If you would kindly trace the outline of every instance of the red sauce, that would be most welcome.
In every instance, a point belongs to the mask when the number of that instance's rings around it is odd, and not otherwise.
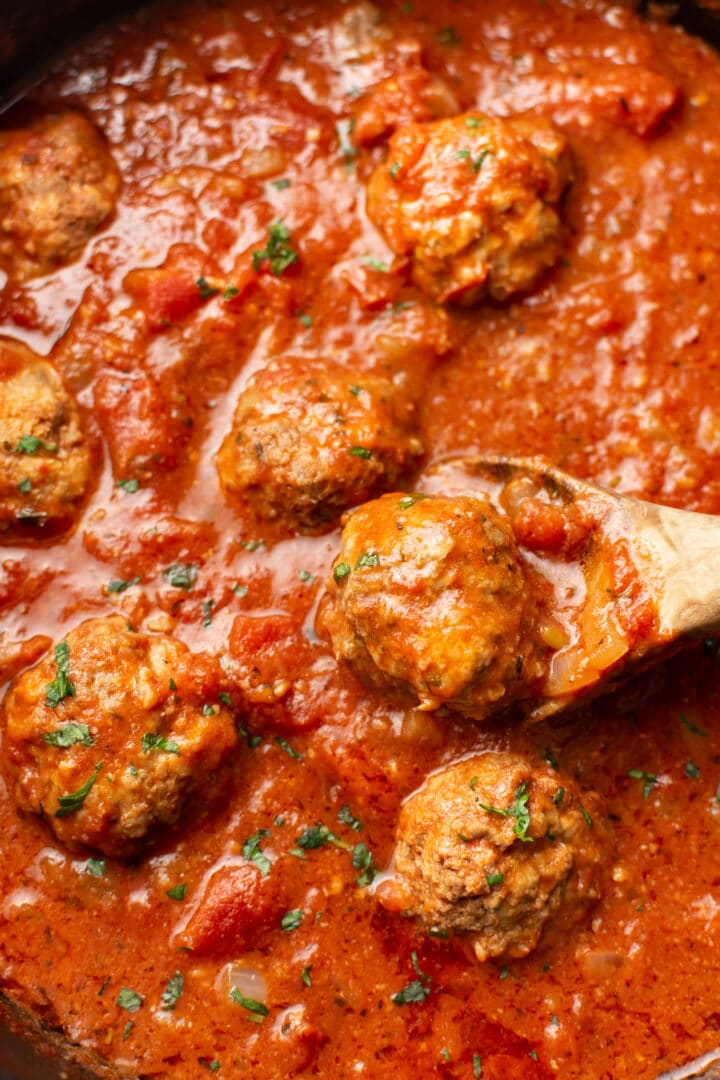
[[[217,1060],[219,1076],[428,1076],[649,1078],[714,1047],[720,1039],[717,997],[720,716],[716,651],[689,653],[570,720],[527,728],[400,711],[339,667],[312,628],[325,577],[338,549],[339,533],[294,538],[221,497],[214,462],[241,387],[272,355],[327,356],[363,370],[390,364],[421,390],[425,468],[461,451],[544,455],[564,469],[621,491],[692,509],[719,513],[720,391],[717,385],[720,218],[717,207],[719,62],[709,49],[680,31],[606,4],[490,0],[480,5],[385,4],[379,41],[358,49],[341,29],[349,8],[330,3],[165,6],[125,21],[66,60],[32,95],[40,110],[69,104],[84,109],[105,134],[124,181],[116,215],[73,265],[20,286],[9,283],[0,300],[2,331],[49,356],[82,404],[90,431],[103,447],[103,468],[73,532],[61,542],[6,544],[0,558],[0,599],[8,676],[85,618],[120,610],[138,627],[173,632],[191,648],[223,657],[246,702],[231,794],[133,862],[108,859],[102,877],[88,873],[88,859],[62,850],[40,820],[20,815],[4,787],[0,796],[0,979],[11,996],[133,1075],[201,1076]],[[563,259],[525,299],[464,310],[434,306],[400,274],[376,269],[392,256],[364,213],[364,184],[383,147],[355,152],[346,135],[360,95],[400,67],[401,42],[420,46],[429,71],[444,77],[461,106],[502,116],[527,110],[551,120],[572,145],[576,175],[566,200]],[[433,768],[485,747],[550,757],[605,800],[614,836],[600,900],[588,923],[554,938],[524,960],[480,965],[378,905],[350,861],[359,837],[387,868],[399,804]],[[301,258],[281,276],[253,268],[252,252],[265,249],[270,224],[282,219]],[[228,997],[239,966],[257,973],[246,994],[266,980],[268,1016],[251,1014]],[[298,835],[322,821],[341,841],[293,857]],[[432,986],[424,1002],[397,1006],[391,997],[416,977],[413,955]],[[259,830],[271,873],[249,877],[242,845]],[[161,572],[176,562],[198,567],[192,590],[173,588]],[[139,451],[152,463],[134,492],[123,462]],[[178,970],[185,984],[174,1011],[160,1009],[162,992]],[[144,999],[134,1012],[117,1003],[123,987]],[[138,576],[140,584],[109,594],[108,582]],[[337,817],[345,804],[362,823],[361,833]],[[301,910],[299,926],[283,930],[282,917]]]

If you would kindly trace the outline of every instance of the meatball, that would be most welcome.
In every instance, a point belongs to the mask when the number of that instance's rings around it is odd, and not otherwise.
[[[44,116],[27,128],[0,132],[0,266],[13,277],[22,280],[49,273],[79,256],[87,242],[113,211],[120,188],[120,178],[116,165],[102,136],[80,112],[66,111]]]
[[[398,255],[410,257],[414,282],[435,300],[471,305],[488,296],[498,301],[531,288],[541,273],[556,262],[560,253],[561,227],[558,204],[570,178],[569,152],[564,138],[544,121],[526,116],[505,120],[472,113],[428,123],[411,123],[400,129],[390,140],[387,160],[375,169],[368,184],[368,213]]]
[[[427,496],[390,493],[348,514],[343,530],[341,550],[328,583],[329,594],[320,612],[319,628],[329,634],[337,658],[351,663],[364,677],[386,689],[394,690],[423,710],[434,710],[443,705],[479,719],[526,694],[538,666],[532,639],[535,603],[508,523],[482,499],[468,496]]]
[[[56,527],[69,521],[87,486],[91,462],[76,402],[64,387],[55,368],[22,345],[0,339],[0,534],[19,525]]]
[[[134,854],[161,828],[174,824],[193,794],[204,806],[218,786],[215,774],[237,742],[232,712],[219,701],[216,666],[209,658],[191,653],[184,644],[170,637],[133,632],[120,615],[90,619],[71,631],[49,656],[14,680],[3,702],[4,737],[2,750],[20,808],[43,815],[59,840],[72,849],[88,846],[117,857]]]
[[[342,509],[362,501],[386,487],[392,487],[423,450],[420,441],[411,431],[415,405],[385,377],[354,375],[331,363],[311,367],[286,360],[272,365],[255,376],[238,400],[231,432],[227,435],[216,458],[221,487],[248,500],[259,515],[268,519],[278,518],[301,530],[314,530],[336,519]]]
[[[599,870],[606,845],[605,825],[597,816],[596,796],[592,793],[581,796],[596,815],[591,816],[573,782],[548,767],[535,765],[512,753],[485,752],[456,763],[429,778],[403,805],[398,822],[393,880],[378,894],[385,906],[419,918],[429,931],[468,934],[477,959],[523,957],[534,949],[547,923],[562,911],[563,926],[580,919],[599,895]]]

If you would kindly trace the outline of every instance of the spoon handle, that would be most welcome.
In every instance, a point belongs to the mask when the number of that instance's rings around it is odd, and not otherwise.
[[[645,502],[622,499],[634,525],[637,554],[655,588],[659,630],[662,636],[673,637],[713,633],[720,628],[720,517],[678,510]]]

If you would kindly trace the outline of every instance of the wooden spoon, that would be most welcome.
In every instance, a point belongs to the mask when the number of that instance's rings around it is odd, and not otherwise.
[[[503,509],[504,492],[511,492],[514,481],[524,481],[527,491],[559,507],[575,507],[596,524],[591,557],[583,561],[587,581],[591,565],[595,565],[595,587],[588,587],[579,621],[586,628],[585,639],[557,651],[541,698],[527,704],[526,712],[534,721],[615,688],[619,682],[696,639],[710,636],[720,629],[720,517],[684,511],[623,496],[570,476],[539,458],[468,457],[445,462],[431,471],[422,487],[427,491],[482,489]],[[618,596],[609,589],[597,586],[597,570],[621,546],[629,559],[652,618],[641,632],[628,631],[618,613]],[[542,559],[534,560],[542,574]]]

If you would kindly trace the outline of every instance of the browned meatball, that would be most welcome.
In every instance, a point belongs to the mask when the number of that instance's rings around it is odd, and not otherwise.
[[[368,188],[368,212],[397,254],[411,257],[413,280],[434,299],[471,305],[487,296],[499,300],[532,287],[540,274],[557,260],[560,252],[561,228],[558,205],[570,177],[569,153],[564,138],[547,123],[527,116],[506,120],[470,113],[426,124],[412,123],[398,130],[390,141],[387,160],[373,171]]]
[[[13,682],[3,702],[4,739],[2,748],[20,808],[43,815],[58,838],[73,850],[84,845],[119,857],[134,854],[162,827],[174,824],[193,794],[204,806],[217,788],[216,772],[234,748],[237,737],[231,711],[219,702],[216,663],[201,655],[192,655],[185,645],[171,637],[132,632],[121,615],[91,619],[72,630],[53,652]]]
[[[79,256],[87,242],[113,211],[120,188],[119,172],[102,136],[80,112],[67,111],[45,116],[27,128],[0,132],[0,266],[13,277],[22,280],[49,273]]]
[[[379,898],[388,907],[419,918],[429,931],[468,934],[475,954],[480,961],[493,957],[522,957],[534,949],[547,923],[561,912],[564,926],[581,918],[599,895],[599,870],[608,841],[605,826],[598,816],[595,794],[581,796],[574,783],[548,767],[532,764],[513,754],[488,752],[461,761],[432,776],[402,807],[398,824],[394,879],[379,891]]]
[[[280,519],[299,529],[313,530],[337,519],[341,511],[394,484],[422,450],[420,440],[411,432],[415,406],[384,377],[354,375],[331,363],[312,365],[286,360],[273,364],[253,377],[238,401],[231,432],[227,435],[216,458],[221,487],[248,500],[260,516]]]
[[[381,686],[399,691],[426,711],[443,705],[480,719],[525,693],[535,674],[536,661],[531,636],[535,606],[509,525],[483,499],[466,496],[424,496],[393,493],[359,507],[346,518],[341,549],[328,584],[329,597],[320,613],[320,627],[329,633],[337,659],[349,661],[362,675]]]
[[[22,345],[0,339],[0,534],[19,525],[32,526],[57,526],[69,521],[87,485],[90,469],[90,455],[83,432],[78,407],[74,399],[65,389],[55,368]]]

